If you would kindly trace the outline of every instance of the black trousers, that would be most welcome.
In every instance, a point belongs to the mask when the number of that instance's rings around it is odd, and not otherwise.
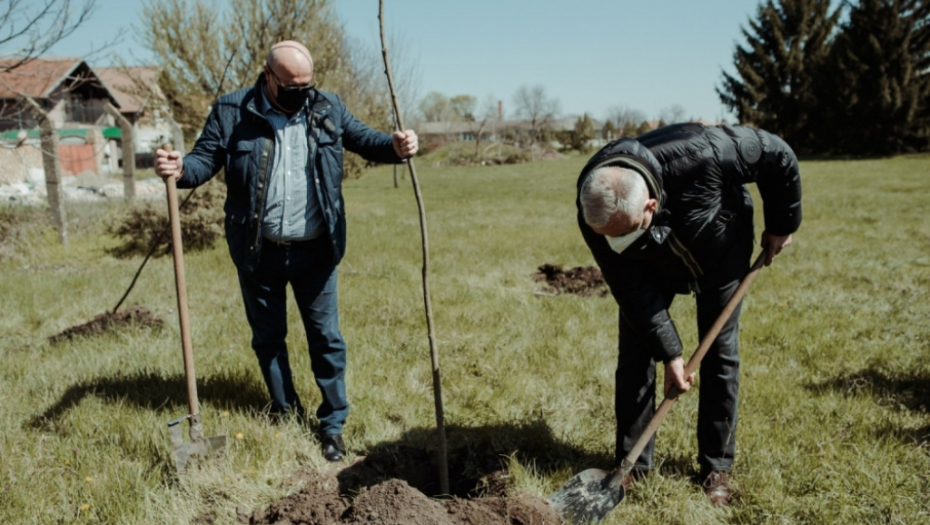
[[[699,401],[697,429],[698,447],[698,459],[702,472],[731,470],[734,459],[739,385],[739,353],[738,332],[742,302],[726,323],[700,364],[698,389]],[[620,315],[619,336],[619,357],[616,375],[615,405],[617,424],[616,461],[618,466],[642,434],[654,414],[656,403],[656,364],[643,343]],[[699,283],[701,291],[696,296],[698,329],[701,339],[712,326],[748,271],[754,243],[750,223],[747,234],[742,234],[738,245],[727,254],[724,265]],[[652,469],[655,436],[635,462],[635,470]],[[667,305],[671,306],[676,293],[669,291],[665,294]],[[685,361],[691,356],[686,348]]]

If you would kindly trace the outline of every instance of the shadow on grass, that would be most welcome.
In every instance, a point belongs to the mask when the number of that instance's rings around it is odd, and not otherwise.
[[[837,392],[847,397],[856,397],[863,396],[872,398],[879,405],[898,410],[902,409],[926,414],[930,405],[930,373],[893,373],[875,368],[867,368],[856,372],[838,376],[823,382],[808,384],[806,388],[816,394],[823,394],[827,392]],[[892,433],[912,442],[921,443],[930,439],[930,425],[917,429],[903,429],[897,428],[875,429],[882,434]]]
[[[535,420],[477,427],[448,426],[446,430],[450,488],[451,494],[464,498],[505,495],[509,485],[508,458],[514,456],[524,465],[544,476],[563,469],[579,472],[588,468],[611,468],[614,460],[612,455],[590,453],[556,438],[544,421]],[[338,476],[341,494],[351,494],[389,479],[400,479],[429,496],[441,496],[433,452],[422,447],[422,443],[435,443],[435,429],[418,428],[407,431],[399,440],[381,443],[363,452],[365,459],[346,468]]]
[[[820,383],[808,384],[807,388],[814,393],[821,394],[829,391],[841,393],[847,397],[866,396],[874,398],[876,402],[884,406],[901,407],[914,411],[926,412],[930,404],[930,374],[924,373],[900,373],[890,374],[886,371],[873,368],[867,368],[854,373],[839,376]]]
[[[184,376],[164,376],[151,372],[128,375],[120,375],[96,378],[71,385],[56,403],[48,408],[40,415],[35,416],[26,424],[31,428],[43,430],[53,430],[56,424],[67,412],[87,398],[91,397],[108,402],[134,405],[147,410],[167,412],[178,417],[188,412],[188,404],[186,380]],[[262,383],[243,373],[239,374],[220,373],[197,380],[198,399],[225,410],[253,410],[266,404],[268,397],[267,391]]]

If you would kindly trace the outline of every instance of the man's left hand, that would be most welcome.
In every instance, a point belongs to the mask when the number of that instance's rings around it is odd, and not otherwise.
[[[680,393],[688,392],[694,382],[695,374],[693,373],[686,377],[684,374],[685,364],[682,357],[677,357],[665,365],[664,390],[664,394],[668,395],[672,386],[676,386]]]
[[[777,255],[781,252],[783,248],[791,244],[792,240],[792,235],[790,234],[781,236],[772,234],[766,231],[764,231],[761,237],[761,246],[766,252],[766,257],[765,266],[769,266]]]
[[[418,138],[416,134],[413,130],[407,130],[403,131],[395,131],[392,136],[394,150],[398,157],[403,158],[409,158],[416,154],[418,150]]]

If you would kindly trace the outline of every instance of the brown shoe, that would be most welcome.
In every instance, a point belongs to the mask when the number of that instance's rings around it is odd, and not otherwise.
[[[703,489],[712,504],[717,507],[721,507],[728,506],[731,492],[728,481],[728,473],[723,471],[712,471],[705,479],[703,483]]]

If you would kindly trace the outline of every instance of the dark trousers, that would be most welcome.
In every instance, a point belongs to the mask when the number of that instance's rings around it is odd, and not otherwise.
[[[337,304],[337,275],[328,236],[324,235],[318,239],[281,246],[268,241],[263,242],[259,268],[253,273],[238,272],[247,318],[253,334],[252,345],[271,397],[273,412],[293,411],[303,414],[303,408],[294,387],[285,339],[287,334],[286,287],[290,283],[305,328],[312,370],[317,385],[322,395],[322,402],[316,413],[320,426],[320,432],[326,434],[340,434],[349,411],[345,385],[346,345],[339,328]]]
[[[739,378],[738,332],[741,302],[726,323],[700,364],[698,389],[699,401],[697,429],[698,445],[698,462],[703,472],[731,470],[735,451]],[[616,375],[616,390],[615,405],[617,424],[616,459],[618,466],[642,434],[654,414],[656,401],[656,363],[624,318],[620,316],[619,357]],[[753,245],[751,233],[747,241],[728,254],[727,263],[707,279],[702,280],[700,293],[696,294],[698,329],[701,339],[708,332],[747,272]],[[655,443],[654,436],[635,463],[634,469],[643,470],[652,468]],[[670,291],[665,294],[667,306],[671,306],[675,293]],[[687,361],[691,354],[687,353],[682,357]]]

